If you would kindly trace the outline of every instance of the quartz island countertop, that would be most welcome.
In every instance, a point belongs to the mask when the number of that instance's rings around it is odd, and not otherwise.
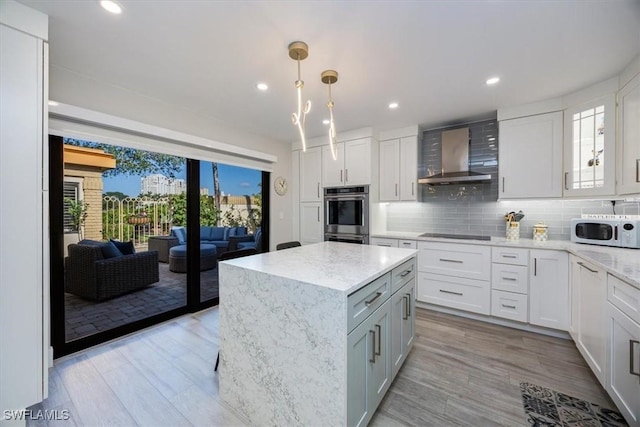
[[[391,282],[391,270],[416,256],[416,250],[332,242],[319,243],[219,262],[220,312],[220,352],[219,387],[222,400],[248,420],[249,425],[292,425],[347,426],[348,400],[354,397],[347,395],[349,317],[348,313],[349,297],[370,283]],[[386,309],[392,305],[387,294]]]
[[[230,265],[276,277],[284,278],[321,287],[329,288],[349,294],[375,278],[399,265],[418,252],[412,249],[392,249],[383,247],[334,242],[322,242],[314,244],[226,261]]]

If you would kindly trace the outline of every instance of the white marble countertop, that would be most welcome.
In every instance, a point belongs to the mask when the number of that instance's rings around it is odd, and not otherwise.
[[[336,290],[348,295],[417,254],[417,250],[382,247],[333,242],[323,242],[284,250],[265,253],[222,262],[243,268]]]
[[[389,231],[380,233],[375,233],[370,236],[374,237],[450,243],[458,243],[482,245],[488,246],[519,247],[525,249],[539,249],[564,250],[603,268],[610,273],[640,289],[640,249],[632,249],[580,244],[564,240],[549,240],[545,242],[535,242],[531,239],[522,238],[516,241],[493,237],[489,241],[419,237],[422,232],[398,232]]]

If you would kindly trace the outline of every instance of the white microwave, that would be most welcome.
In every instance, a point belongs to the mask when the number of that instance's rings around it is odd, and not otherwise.
[[[571,220],[571,242],[619,247],[640,249],[640,220],[632,219],[602,219],[579,218]]]

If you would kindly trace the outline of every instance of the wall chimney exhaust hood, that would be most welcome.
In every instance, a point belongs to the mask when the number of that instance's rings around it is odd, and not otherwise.
[[[419,178],[417,183],[424,184],[434,185],[457,184],[463,184],[482,183],[491,180],[491,175],[478,173],[469,171],[469,128],[461,128],[442,132],[441,144],[442,152],[441,157],[442,173]]]

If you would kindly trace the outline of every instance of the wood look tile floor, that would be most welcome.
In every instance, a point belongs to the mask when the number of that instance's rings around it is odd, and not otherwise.
[[[573,342],[417,308],[416,339],[413,349],[371,422],[370,426],[525,426],[525,421],[519,386],[520,381],[527,381],[596,403],[615,408],[578,352]],[[66,421],[31,420],[27,424],[32,426],[57,424],[84,426],[105,425],[138,426],[244,426],[243,420],[219,398],[217,378],[213,370],[218,348],[218,308],[214,307],[56,361],[50,372],[49,398],[29,409],[67,410],[71,418]]]

